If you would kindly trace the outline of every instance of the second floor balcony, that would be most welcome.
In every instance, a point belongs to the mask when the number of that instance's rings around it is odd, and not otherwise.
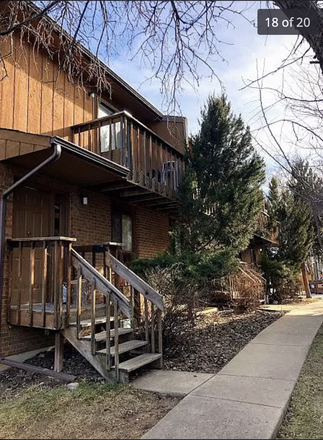
[[[127,180],[141,187],[171,199],[176,199],[179,185],[184,171],[184,163],[183,154],[127,112],[123,111],[84,123],[72,127],[73,137],[73,142],[78,145],[130,169]]]

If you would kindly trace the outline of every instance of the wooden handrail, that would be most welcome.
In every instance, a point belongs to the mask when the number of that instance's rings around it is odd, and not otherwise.
[[[144,130],[150,135],[158,139],[168,147],[170,148],[172,152],[178,156],[179,158],[183,158],[184,155],[168,142],[165,140],[155,132],[141,122],[126,111],[120,111],[122,112],[115,113],[109,116],[105,116],[101,118],[99,118],[73,126],[71,128],[74,134],[82,133],[91,129],[95,129],[105,125],[104,123],[116,119],[118,119],[123,116],[129,119],[134,123]]]
[[[33,242],[37,241],[41,242],[48,241],[62,241],[75,242],[77,241],[76,238],[67,237],[61,236],[53,236],[49,237],[38,237],[18,238],[14,238],[8,239],[8,242],[16,243],[19,242]]]
[[[77,269],[81,268],[83,276],[89,280],[95,280],[96,284],[96,289],[100,290],[105,296],[111,295],[111,299],[117,302],[119,308],[129,319],[131,316],[131,306],[129,300],[111,283],[102,275],[89,263],[79,254],[73,249],[71,250],[72,258],[72,262],[73,266]]]
[[[118,275],[123,278],[132,286],[160,310],[163,310],[163,299],[161,295],[157,292],[149,285],[142,279],[112,255],[106,251],[106,262],[109,267]]]

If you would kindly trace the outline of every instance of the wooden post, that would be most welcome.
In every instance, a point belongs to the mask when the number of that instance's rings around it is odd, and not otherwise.
[[[56,333],[55,331],[55,352],[54,367],[54,371],[57,372],[61,372],[63,369],[64,348],[64,339],[62,335],[58,330]]]
[[[54,325],[57,329],[58,327],[58,322],[59,304],[58,291],[57,284],[58,286],[57,279],[58,258],[57,242],[55,240],[54,245],[54,260],[52,264],[53,269],[51,273],[52,273],[53,280],[54,302]]]
[[[77,335],[78,339],[80,337],[81,329],[81,323],[82,303],[82,273],[80,265],[78,268],[77,275],[78,282],[77,297],[77,314],[76,318],[77,328]]]
[[[23,251],[23,247],[21,242],[19,242],[19,264],[18,283],[18,296],[17,300],[18,316],[18,325],[22,324],[21,323],[21,299],[22,279],[22,271]]]
[[[32,328],[33,325],[33,299],[34,301],[33,294],[34,288],[35,268],[35,244],[32,240],[30,250],[30,275],[29,296],[29,323]]]
[[[58,281],[57,289],[58,301],[58,328],[61,328],[62,324],[63,312],[63,292],[64,270],[64,244],[62,241],[58,241],[57,245],[58,249],[57,273]]]
[[[135,312],[134,314],[135,304],[135,294],[134,289],[132,285],[130,285],[130,295],[131,313],[130,321],[131,323],[131,328],[134,329],[134,320]]]
[[[145,339],[148,343],[149,341],[149,336],[148,319],[148,301],[146,297],[144,299],[144,307],[145,325]]]
[[[114,303],[114,337],[115,359],[114,366],[115,364],[115,374],[116,380],[118,383],[119,379],[119,344],[118,325],[119,327],[118,318],[118,304],[116,300]]]
[[[153,168],[153,155],[152,140],[152,136],[150,133],[149,140],[149,188],[153,187],[152,186]]]
[[[162,312],[159,308],[157,312],[158,330],[158,353],[162,354]]]
[[[47,250],[46,241],[44,241],[43,244],[43,266],[41,284],[42,305],[42,321],[43,327],[46,327],[46,296],[47,276],[47,260],[48,262],[47,255]]]
[[[151,352],[154,353],[155,353],[155,318],[154,314],[155,314],[154,304],[151,304]]]
[[[131,120],[130,127],[130,143],[131,159],[131,163],[130,174],[129,179],[133,181],[134,181],[134,177],[136,174],[136,164],[134,146],[134,130],[133,123]]]
[[[72,271],[71,257],[72,243],[69,243],[67,249],[68,254],[67,259],[67,292],[66,311],[66,324],[64,325],[68,326],[70,315],[71,294],[71,269]]]
[[[91,291],[91,349],[92,355],[96,355],[96,342],[95,338],[96,330],[96,285],[95,279],[93,279],[90,285]]]
[[[111,325],[111,310],[110,297],[110,293],[108,293],[106,297],[106,362],[107,370],[110,371],[111,369],[111,357],[110,353],[111,347],[110,335]]]

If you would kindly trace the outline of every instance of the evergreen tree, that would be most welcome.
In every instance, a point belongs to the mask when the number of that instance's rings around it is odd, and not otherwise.
[[[237,253],[247,247],[250,239],[256,227],[258,216],[263,206],[263,195],[260,187],[265,178],[264,163],[254,149],[249,128],[245,126],[241,116],[237,116],[233,113],[225,95],[218,97],[210,96],[201,114],[200,131],[192,140],[192,145],[188,155],[188,179],[184,182],[181,190],[182,212],[182,218],[187,218],[191,213],[195,219],[194,227],[198,236],[190,244],[191,249],[200,250],[206,247],[219,248],[228,247]],[[187,188],[194,189],[188,205]]]
[[[323,179],[316,174],[310,166],[308,162],[300,159],[293,164],[292,177],[289,182],[289,187],[293,194],[296,200],[301,201],[309,207],[312,217],[312,222],[315,232],[315,239],[313,247],[314,253],[318,256],[322,254],[323,238],[323,229],[322,225],[323,209]]]
[[[279,247],[268,251],[268,255],[262,259],[261,266],[266,276],[268,284],[272,282],[275,284],[276,294],[277,298],[281,299],[291,290],[291,286],[295,286],[301,270],[303,278],[306,295],[310,297],[305,270],[305,261],[312,251],[314,240],[314,231],[311,211],[308,205],[303,202],[287,185],[285,188],[279,188],[279,183],[275,177],[270,182],[267,202],[269,217],[269,225],[273,228],[278,228],[278,239]]]
[[[269,191],[266,204],[267,208],[268,216],[268,220],[267,229],[270,234],[276,235],[278,231],[278,223],[277,214],[279,206],[279,185],[278,181],[276,177],[272,177],[272,178],[269,184]]]
[[[279,259],[284,261],[290,265],[292,265],[299,269],[301,265],[308,257],[312,248],[314,240],[314,233],[311,214],[309,207],[301,201],[296,199],[292,193],[287,189],[282,191],[280,198],[280,204],[277,210],[277,217],[279,224],[279,229],[278,238],[279,246],[278,255]]]

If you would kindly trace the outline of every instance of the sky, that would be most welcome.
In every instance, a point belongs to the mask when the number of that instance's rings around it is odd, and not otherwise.
[[[245,14],[249,20],[255,22],[254,26],[248,21],[238,15],[231,16],[233,25],[229,27],[221,25],[217,28],[218,39],[227,42],[218,46],[225,61],[218,59],[213,66],[231,103],[235,113],[241,113],[244,120],[251,128],[261,145],[265,145],[273,154],[277,155],[273,140],[267,129],[258,130],[265,122],[259,118],[259,93],[257,89],[247,88],[243,89],[247,82],[257,78],[257,72],[269,72],[278,68],[290,52],[296,40],[297,36],[264,36],[258,35],[256,26],[257,10],[260,6],[265,7],[265,2],[256,2],[238,2],[248,8]],[[145,66],[138,60],[127,61],[128,54],[121,50],[119,54],[109,59],[109,66],[158,108],[165,112],[166,108],[163,104],[163,96],[160,92],[160,81],[156,79],[148,81],[146,80],[151,74],[149,67]],[[184,90],[178,92],[178,99],[182,113],[188,120],[189,134],[198,132],[200,111],[209,95],[213,93],[217,94],[221,93],[221,85],[215,77],[212,81],[205,70],[206,75],[195,89],[188,85],[184,85]],[[273,89],[278,89],[282,83],[282,78],[287,78],[292,84],[295,73],[295,65],[273,75],[269,75],[264,81],[264,85]],[[282,132],[280,124],[272,128],[286,152],[295,151],[295,146],[289,142],[294,136],[289,136],[291,128],[286,126]],[[265,158],[268,175],[278,172],[278,167],[276,162],[257,146],[260,153]],[[279,105],[268,111],[268,117],[271,121],[278,119],[284,115],[284,107]],[[263,92],[263,99],[266,106],[272,104],[275,100],[273,92]],[[305,46],[303,44],[300,50],[304,51]]]

